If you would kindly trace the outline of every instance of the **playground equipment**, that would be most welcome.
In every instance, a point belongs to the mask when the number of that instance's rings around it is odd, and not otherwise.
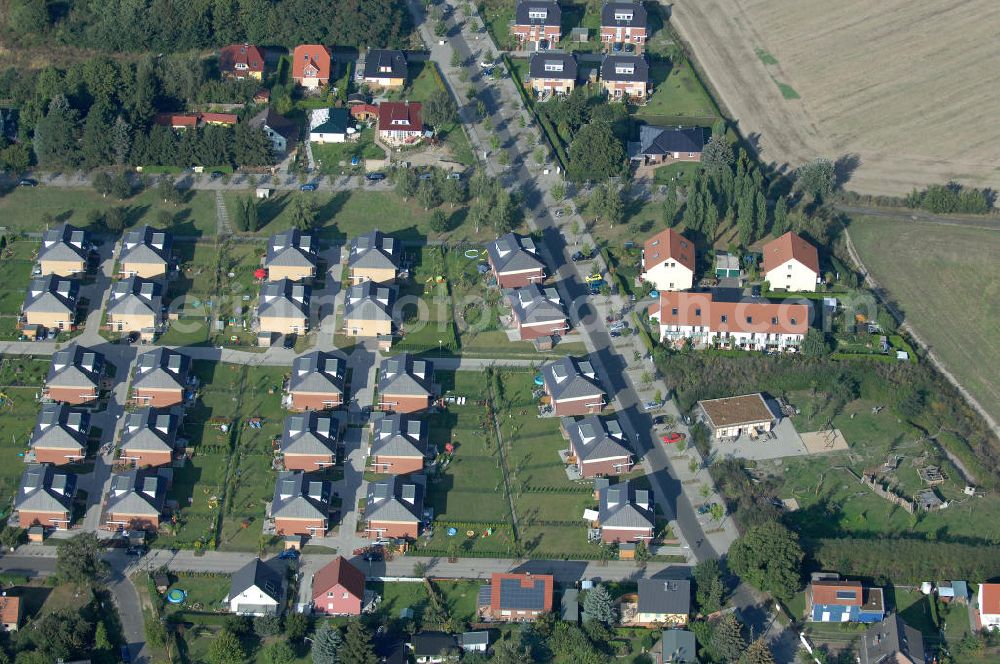
[[[453,537],[457,535],[458,530],[454,527],[449,527],[446,532],[449,537]]]
[[[186,599],[187,593],[180,589],[175,589],[170,590],[167,594],[166,598],[169,603],[176,604],[180,604]]]
[[[542,374],[539,374],[534,377],[534,384],[540,386],[544,385],[544,380]]]
[[[487,256],[486,250],[472,249],[467,249],[464,253],[465,257],[471,260],[476,259]]]

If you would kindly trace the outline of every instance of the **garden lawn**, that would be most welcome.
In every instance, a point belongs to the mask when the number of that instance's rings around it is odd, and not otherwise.
[[[0,457],[3,461],[0,465],[0,518],[10,515],[10,502],[16,492],[25,468],[23,457],[19,456],[27,450],[31,432],[35,424],[40,408],[35,396],[41,388],[41,381],[38,377],[36,365],[43,364],[47,370],[48,361],[16,357],[5,357],[2,361],[2,370],[3,384],[0,388],[2,394],[0,404]],[[29,375],[24,377],[19,386],[13,385],[9,372],[15,372],[17,366],[23,366],[22,373]]]
[[[7,317],[17,317],[20,313],[27,291],[32,279],[32,270],[40,245],[38,241],[11,241],[3,250],[0,259],[0,316]]]
[[[447,277],[439,283],[439,278],[446,276],[445,253],[452,253],[441,247],[410,247],[405,250],[406,257],[411,263],[411,278],[400,290],[400,300],[403,304],[402,312],[404,337],[393,350],[410,352],[437,351],[446,351],[450,354],[457,351],[458,344]]]
[[[187,610],[196,611],[213,611],[221,606],[231,587],[231,576],[222,574],[203,574],[169,573],[171,581],[168,591],[178,589],[186,593],[185,601],[181,604],[164,603],[165,612],[170,613]]]
[[[720,117],[713,100],[698,79],[689,63],[685,62],[676,65],[668,60],[659,60],[652,63],[650,72],[654,91],[645,105],[636,109],[635,116],[651,124],[697,124],[701,126],[710,126]]]
[[[370,128],[365,128],[360,132],[358,140],[343,143],[311,144],[313,155],[319,166],[321,173],[327,175],[339,175],[343,173],[364,173],[363,159],[384,160],[386,156],[385,151],[374,142],[374,130]],[[356,156],[362,159],[362,163],[352,167],[351,160]]]

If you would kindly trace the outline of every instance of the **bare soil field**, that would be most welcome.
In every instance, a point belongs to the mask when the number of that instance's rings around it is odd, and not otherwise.
[[[1000,125],[993,120],[1000,101],[1000,87],[988,83],[1000,58],[1000,3],[992,0],[723,0],[673,0],[671,23],[690,48],[726,110],[738,121],[743,134],[758,144],[763,160],[793,168],[819,155],[835,159],[855,154],[860,162],[846,188],[869,194],[902,195],[917,187],[953,180],[977,186],[1000,188]]]

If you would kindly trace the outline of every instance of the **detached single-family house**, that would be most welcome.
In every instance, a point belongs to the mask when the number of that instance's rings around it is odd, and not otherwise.
[[[346,425],[346,419],[341,413],[330,413],[323,411],[307,411],[288,416],[285,420],[284,430],[279,447],[286,470],[311,471],[321,470],[334,464],[337,457],[337,449]]]
[[[557,416],[578,416],[599,414],[606,404],[606,395],[597,378],[595,369],[589,360],[575,358],[567,356],[543,365],[540,370],[542,376],[544,393],[548,396],[553,412]]]
[[[389,415],[380,412],[373,418],[373,432],[369,449],[370,465],[375,472],[398,475],[419,472],[423,469],[427,452],[427,425],[422,421],[399,414]]]
[[[486,245],[487,260],[500,288],[520,288],[532,283],[541,283],[545,278],[545,266],[532,239],[515,233],[509,233]]]
[[[885,606],[882,588],[865,586],[859,581],[842,580],[836,575],[829,575],[834,578],[813,579],[806,591],[806,613],[808,620],[815,622],[852,622],[869,623],[882,621],[885,615]]]
[[[105,385],[105,375],[106,367],[104,354],[75,343],[53,353],[43,390],[43,398],[75,405],[90,403],[97,400],[101,390]]]
[[[553,607],[553,598],[554,576],[546,574],[516,573],[492,573],[490,585],[481,586],[478,601],[480,618],[485,622],[507,622],[532,621],[542,613],[551,611]]]
[[[490,644],[489,631],[485,630],[463,632],[459,637],[458,640],[460,646],[464,652],[473,652],[486,653]]]
[[[365,574],[342,556],[337,556],[329,563],[317,571],[312,577],[312,597],[313,613],[325,615],[361,615],[365,593]]]
[[[133,400],[140,405],[165,408],[183,403],[186,389],[191,382],[191,360],[189,356],[167,348],[158,348],[138,356],[132,383]]]
[[[148,225],[126,232],[122,242],[122,246],[118,259],[118,268],[120,276],[124,277],[133,276],[149,279],[166,275],[171,261],[173,239],[171,233],[154,229]]]
[[[590,415],[577,420],[568,416],[561,419],[561,429],[569,441],[569,450],[570,460],[583,478],[627,474],[632,468],[634,463],[627,439],[616,419]]]
[[[285,401],[286,406],[295,411],[314,410],[324,410],[339,407],[344,403],[346,362],[340,356],[321,351],[314,351],[296,357],[293,361],[288,387],[288,395]]]
[[[364,281],[349,288],[346,293],[343,321],[346,335],[391,340],[395,329],[393,314],[397,292],[394,286],[381,285],[374,281]]]
[[[798,291],[813,292],[820,277],[818,254],[816,248],[795,233],[790,231],[763,246],[763,273],[772,290]]]
[[[283,157],[298,140],[300,129],[298,123],[277,113],[273,108],[269,107],[256,114],[249,122],[250,127],[262,130],[270,141],[275,156]]]
[[[535,283],[527,286],[517,289],[506,290],[505,294],[511,307],[513,324],[517,328],[521,340],[530,340],[553,335],[562,335],[570,329],[569,318],[555,287],[543,288]]]
[[[104,520],[105,528],[112,531],[123,530],[157,530],[163,516],[169,482],[172,475],[170,469],[134,470],[112,476],[104,510]]]
[[[347,141],[348,129],[352,126],[350,113],[348,109],[342,108],[325,108],[312,110],[310,114],[310,120],[309,139],[311,143],[321,144],[334,143],[343,143]]]
[[[45,232],[37,259],[42,275],[52,274],[64,277],[68,277],[86,272],[91,248],[90,232],[63,223]]]
[[[352,239],[347,260],[350,284],[354,285],[369,280],[384,284],[392,283],[399,276],[402,250],[401,243],[375,229]]]
[[[399,538],[415,540],[420,533],[423,519],[426,479],[423,475],[411,475],[402,476],[391,476],[383,480],[369,483],[364,512],[365,534],[372,539]]]
[[[11,632],[17,631],[21,623],[23,605],[19,596],[10,596],[5,592],[0,599],[0,624],[4,631]]]
[[[381,102],[378,107],[378,124],[377,129],[379,138],[388,145],[393,146],[410,145],[419,141],[423,136],[422,111],[422,105],[418,102],[405,102]]]
[[[18,520],[18,526],[26,529],[35,525],[62,530],[67,530],[70,524],[77,479],[76,475],[62,471],[49,464],[32,463],[28,465],[24,473],[14,501],[13,508]]]
[[[106,310],[108,324],[113,331],[125,333],[140,332],[145,340],[151,340],[164,321],[163,286],[159,280],[147,280],[133,275],[127,278],[113,283]]]
[[[658,322],[661,341],[678,345],[690,343],[697,347],[720,346],[733,349],[762,351],[769,350],[783,351],[798,349],[809,328],[810,308],[807,304],[774,303],[762,300],[738,301],[716,300],[712,293],[672,292],[662,290],[658,303],[654,303],[648,310],[650,317]]]
[[[927,661],[922,633],[908,625],[898,614],[892,614],[882,621],[871,625],[863,634],[854,649],[856,653],[859,664],[923,664]]]
[[[220,49],[219,58],[219,70],[222,77],[240,80],[250,78],[262,80],[265,67],[265,60],[261,51],[257,46],[244,43],[228,45]]]
[[[264,266],[267,270],[267,279],[272,282],[288,279],[294,281],[316,277],[317,251],[317,245],[315,237],[310,234],[304,234],[298,229],[293,228],[273,235],[270,239],[265,259]]]
[[[670,128],[642,125],[638,142],[629,142],[628,153],[631,160],[647,164],[663,164],[677,162],[700,162],[705,143],[703,129],[699,127],[682,127]]]
[[[523,44],[527,42],[535,43],[536,48],[542,40],[548,41],[548,46],[558,43],[561,36],[561,8],[556,0],[520,0],[517,4],[515,11],[515,18],[511,27],[511,33]]]
[[[631,100],[644,101],[649,96],[649,64],[643,55],[606,55],[602,61],[600,75],[602,87],[611,99],[620,100]]]
[[[707,426],[715,439],[734,438],[744,435],[754,436],[771,431],[777,423],[778,419],[767,404],[761,392],[752,394],[699,401],[696,406],[696,417]]]
[[[22,321],[24,325],[38,325],[50,330],[71,330],[75,326],[79,294],[79,283],[75,281],[51,274],[46,276],[36,278],[31,281],[22,308]]]
[[[273,520],[276,535],[298,535],[314,537],[324,537],[329,529],[329,518],[331,510],[332,482],[302,471],[284,471],[278,473],[269,516]]]
[[[572,54],[560,52],[545,51],[535,53],[530,57],[529,65],[528,84],[540,98],[555,94],[569,94],[575,89],[578,73],[578,63]]]
[[[365,56],[362,71],[363,83],[371,87],[398,89],[405,85],[408,77],[408,66],[405,54],[401,50],[383,49],[370,49]]]
[[[278,281],[268,282],[262,285],[260,293],[257,314],[259,332],[284,335],[304,333],[309,330],[309,319],[311,295],[311,287],[285,278]]]
[[[649,541],[654,536],[655,518],[650,491],[636,488],[634,484],[628,481],[623,481],[613,485],[606,479],[595,480],[595,487],[599,496],[598,523],[601,533],[601,538],[604,543],[628,543],[640,541]]]
[[[119,446],[121,450],[120,459],[138,468],[166,466],[172,462],[177,452],[181,451],[182,447],[178,439],[179,416],[172,411],[144,407],[126,414]]]
[[[979,585],[977,597],[978,612],[982,628],[994,630],[1000,629],[1000,584],[996,583],[983,583]]]
[[[642,45],[646,43],[648,36],[648,16],[647,11],[641,2],[629,0],[610,0],[605,2],[602,8],[600,34],[602,43],[610,45],[616,43],[628,43],[635,44],[641,51]]]
[[[409,649],[413,656],[416,664],[441,664],[447,662],[458,662],[461,652],[455,635],[450,633],[435,631],[423,631],[414,634],[410,640]]]
[[[639,579],[638,584],[638,604],[636,622],[642,625],[666,625],[683,627],[687,625],[691,606],[691,582],[687,580],[655,579]]]
[[[653,284],[657,291],[678,291],[692,289],[696,260],[695,244],[676,231],[668,228],[648,238],[644,245],[642,256],[642,267],[641,280]]]
[[[413,413],[429,408],[434,399],[435,389],[433,383],[433,365],[430,361],[416,358],[408,353],[402,353],[396,356],[384,359],[380,365],[377,387],[378,400],[377,409],[388,412]]]
[[[696,636],[692,632],[680,629],[668,629],[662,631],[660,640],[653,647],[650,653],[655,664],[698,664]]]
[[[259,616],[280,614],[285,595],[285,580],[283,572],[279,567],[281,562],[270,561],[266,562],[256,558],[235,572],[231,578],[231,587],[226,599],[233,614]]]
[[[30,440],[31,460],[40,463],[50,463],[58,465],[80,461],[86,456],[87,444],[90,425],[90,416],[88,412],[74,409],[66,404],[51,403],[43,405]]]
[[[315,90],[330,83],[332,65],[331,50],[325,46],[313,44],[295,46],[292,57],[292,76],[295,83],[309,90]]]

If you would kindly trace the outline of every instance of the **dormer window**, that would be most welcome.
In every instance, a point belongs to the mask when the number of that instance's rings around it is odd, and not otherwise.
[[[615,14],[615,21],[632,21],[634,16],[633,12],[629,11],[617,11]]]
[[[560,62],[545,62],[545,71],[554,72],[563,72],[563,64]]]
[[[539,20],[543,20],[547,18],[547,9],[533,9],[528,12],[529,19]]]
[[[616,74],[623,75],[630,75],[634,74],[634,67],[629,65],[617,65],[616,68]]]

